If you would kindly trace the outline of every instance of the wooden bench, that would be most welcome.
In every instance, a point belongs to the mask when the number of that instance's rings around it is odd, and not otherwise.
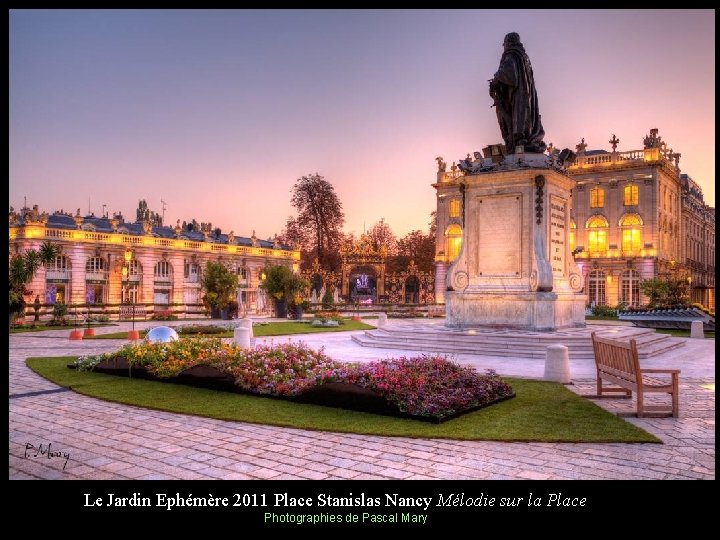
[[[133,318],[138,319],[141,315],[144,321],[146,317],[146,310],[144,305],[130,305],[124,304],[119,306],[118,317],[119,315],[119,320],[128,320]]]
[[[640,369],[636,343],[634,339],[628,343],[611,339],[599,337],[593,331],[592,336],[593,348],[597,371],[597,397],[608,397],[604,393],[623,393],[622,397],[631,398],[634,391],[637,395],[637,416],[666,416],[679,417],[679,388],[678,383],[679,369]],[[670,394],[672,405],[670,409],[666,406],[644,405],[645,394],[650,392]],[[671,375],[671,381],[662,380],[647,376],[647,374],[662,374]],[[603,379],[619,386],[616,387],[603,387]]]

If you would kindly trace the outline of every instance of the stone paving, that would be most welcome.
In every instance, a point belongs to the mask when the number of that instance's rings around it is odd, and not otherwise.
[[[715,479],[714,380],[714,340],[689,340],[683,348],[645,361],[643,367],[681,367],[681,418],[625,419],[658,436],[665,444],[517,443],[386,437],[318,432],[216,420],[150,410],[97,400],[68,391],[48,392],[59,388],[32,372],[24,364],[25,357],[86,354],[111,350],[123,344],[122,340],[68,341],[69,330],[10,335],[9,355],[9,479],[485,479]],[[313,346],[325,345],[327,353],[339,359],[362,361],[401,355],[403,351],[378,349],[368,350],[351,343],[350,333],[292,336]],[[503,375],[542,377],[543,361],[459,355],[456,360],[482,369],[493,368]],[[595,382],[592,362],[570,362],[574,384],[568,387],[581,394],[592,394]],[[630,400],[601,399],[594,402],[611,411],[633,411]],[[31,451],[26,458],[26,444],[46,446],[52,442],[53,457]],[[97,333],[118,331],[129,326],[98,328]],[[136,323],[140,329],[149,323]]]

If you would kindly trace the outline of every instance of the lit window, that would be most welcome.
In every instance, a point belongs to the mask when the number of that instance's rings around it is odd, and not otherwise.
[[[624,206],[638,205],[638,185],[629,185],[624,187]]]
[[[590,192],[590,204],[591,208],[600,208],[604,207],[604,189],[598,187],[594,187]]]
[[[449,217],[452,218],[456,218],[460,216],[460,201],[456,199],[454,199],[449,202]]]
[[[446,251],[448,259],[450,262],[454,260],[459,256],[462,243],[462,230],[459,225],[453,224],[446,229],[447,246]]]
[[[639,229],[626,229],[622,231],[622,251],[625,252],[635,251],[639,251],[641,247],[641,237]]]
[[[588,252],[602,252],[606,250],[607,238],[607,233],[608,221],[602,216],[593,216],[587,221],[586,226],[588,230]]]

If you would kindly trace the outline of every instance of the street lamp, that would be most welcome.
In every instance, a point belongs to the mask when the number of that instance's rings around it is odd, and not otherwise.
[[[136,331],[134,325],[134,312],[135,314],[134,299],[130,289],[130,270],[133,253],[129,246],[127,247],[124,253],[124,258],[125,264],[122,269],[122,275],[126,282],[126,300],[129,300],[131,304],[131,309],[132,331],[128,333],[128,339],[133,340],[139,339],[139,335]]]

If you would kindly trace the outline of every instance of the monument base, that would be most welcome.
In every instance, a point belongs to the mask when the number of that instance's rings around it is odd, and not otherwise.
[[[446,311],[446,326],[453,328],[465,328],[475,326],[537,331],[554,331],[559,329],[585,327],[585,296],[570,293],[540,292],[513,293],[493,292],[447,291],[445,295]]]

